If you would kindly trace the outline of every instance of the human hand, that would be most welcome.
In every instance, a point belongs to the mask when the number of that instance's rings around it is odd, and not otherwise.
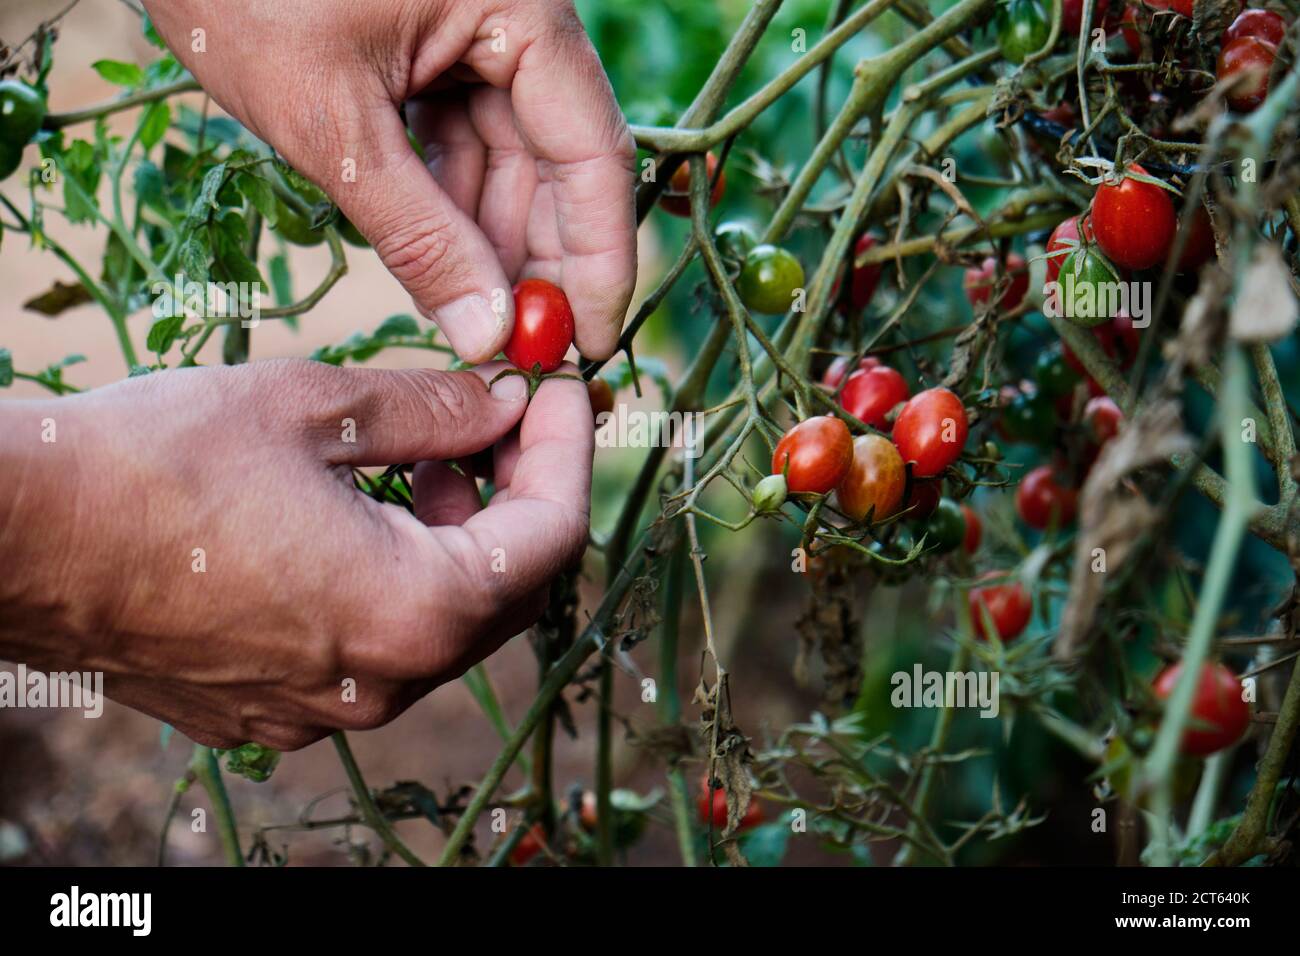
[[[500,352],[514,323],[510,286],[520,277],[541,276],[564,288],[574,308],[577,349],[588,358],[607,358],[615,348],[635,280],[634,147],[594,48],[568,0],[492,0],[476,4],[447,0],[298,0],[292,3],[223,3],[216,0],[145,0],[158,32],[216,101],[324,190],[366,237],[424,314],[434,320],[463,359],[479,363]],[[425,150],[428,168],[411,148],[397,109],[405,102],[412,131]]]
[[[546,603],[548,581],[578,560],[586,546],[593,436],[590,405],[580,381],[544,380],[529,403],[523,378],[509,375],[487,390],[494,367],[459,373],[341,369],[309,362],[277,361],[237,367],[166,371],[56,401],[0,402],[0,464],[9,484],[0,501],[0,657],[53,671],[104,671],[106,695],[166,721],[199,743],[225,749],[250,740],[285,751],[301,747],[339,728],[369,728],[385,723],[435,686],[455,677],[537,619]],[[355,490],[352,467],[419,461],[414,474],[415,516]],[[443,463],[495,445],[495,497],[484,509],[474,480]],[[355,682],[354,702],[345,695],[347,679]]]

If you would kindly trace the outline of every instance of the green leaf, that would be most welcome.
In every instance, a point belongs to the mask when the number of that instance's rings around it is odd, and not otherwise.
[[[247,255],[238,241],[225,231],[217,230],[214,254],[218,270],[226,280],[249,285],[256,284],[260,289],[265,287],[266,283],[256,265]]]
[[[165,85],[181,78],[186,73],[185,68],[169,53],[146,66],[145,71],[145,88],[152,89]]]
[[[5,348],[0,348],[0,388],[6,388],[10,386],[14,379],[14,372],[13,368],[12,355],[9,349]]]
[[[143,159],[137,165],[133,174],[133,186],[137,197],[144,205],[170,217],[173,213],[166,200],[165,193],[165,181],[162,171],[153,163]]]
[[[116,85],[131,87],[140,85],[144,80],[144,74],[140,67],[134,64],[106,59],[102,59],[93,63],[92,67],[107,81]]]
[[[169,105],[163,100],[152,103],[145,114],[141,127],[140,140],[146,151],[151,149],[160,142],[170,126],[171,114]]]
[[[271,185],[265,180],[249,172],[242,172],[237,175],[236,180],[240,192],[261,215],[268,226],[274,228],[278,220],[278,205]]]
[[[165,354],[172,346],[180,332],[184,321],[184,316],[164,316],[156,321],[149,331],[146,344],[149,350],[159,355]]]
[[[142,18],[142,34],[150,44],[160,49],[165,49],[165,43],[157,32],[149,14],[145,12]]]
[[[741,848],[752,867],[778,867],[785,854],[789,837],[791,832],[788,821],[775,821],[769,824],[760,825],[752,830],[741,839]]]
[[[398,314],[389,317],[383,321],[374,333],[374,338],[383,339],[396,337],[415,336],[420,335],[420,329],[417,320],[408,314]]]
[[[212,167],[205,173],[199,192],[192,205],[189,214],[190,223],[195,226],[208,221],[212,211],[219,208],[217,198],[224,184],[227,166],[223,162]]]
[[[206,283],[209,278],[208,260],[210,251],[207,243],[198,233],[189,237],[182,245],[179,252],[179,263],[186,276],[193,282]]]
[[[286,305],[293,302],[291,278],[287,257],[283,254],[277,254],[269,260],[270,283],[276,305]]]

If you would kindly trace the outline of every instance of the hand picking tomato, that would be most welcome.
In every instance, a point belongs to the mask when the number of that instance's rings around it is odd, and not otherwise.
[[[848,373],[852,359],[848,356],[837,356],[824,373],[820,382],[833,392],[838,389]],[[865,356],[857,363],[857,370],[865,370],[875,368],[881,365],[881,361],[873,356]]]
[[[846,411],[866,424],[886,432],[892,427],[886,417],[891,411],[910,397],[910,391],[902,375],[890,366],[878,364],[873,367],[857,370],[850,375],[840,394],[840,404]]]
[[[727,823],[727,809],[725,792],[721,788],[710,791],[706,785],[697,803],[698,816],[701,823],[716,830],[724,830]],[[763,821],[763,813],[761,805],[757,799],[751,799],[745,813],[735,829],[737,833],[749,830]]]
[[[504,350],[507,359],[518,368],[531,373],[536,366],[543,373],[553,372],[561,365],[573,341],[574,331],[574,317],[567,298],[563,291],[548,281],[537,277],[521,280],[514,288],[515,320],[512,335]]]
[[[965,272],[963,285],[967,298],[974,307],[988,302],[996,288],[1001,287],[1005,289],[998,302],[998,308],[1002,311],[1012,311],[1021,304],[1028,290],[1029,280],[1028,266],[1024,258],[1015,252],[1008,254],[1004,270],[999,270],[997,258],[991,256],[984,259],[980,267],[970,267]]]
[[[772,474],[785,474],[789,493],[824,494],[834,489],[847,475],[854,458],[853,440],[846,424],[841,420],[832,416],[815,416],[795,425],[782,437],[775,450],[772,461]]]
[[[792,308],[796,291],[803,286],[804,274],[799,261],[788,251],[772,245],[764,244],[754,248],[746,256],[736,285],[737,291],[743,303],[751,310],[769,314],[782,314]]]
[[[690,187],[690,163],[684,160],[675,170],[664,193],[660,196],[660,204],[663,209],[673,215],[684,218],[689,218],[691,214],[689,193]],[[709,179],[713,184],[710,194],[710,208],[716,207],[725,192],[725,172],[717,174],[718,159],[711,150],[706,155],[706,169]]]
[[[961,400],[947,388],[935,387],[918,393],[906,403],[895,421],[893,438],[904,461],[914,462],[913,474],[917,477],[932,477],[941,473],[959,457],[968,435],[968,420]]]
[[[1084,0],[1063,0],[1062,9],[1062,26],[1065,32],[1072,36],[1078,36],[1082,27]],[[1107,12],[1109,0],[1095,0],[1092,25],[1095,26],[1102,21]]]
[[[1180,752],[1193,756],[1206,756],[1231,746],[1243,737],[1250,724],[1250,707],[1243,699],[1241,682],[1233,672],[1221,663],[1206,662],[1203,666],[1193,697],[1188,723],[1180,743]],[[1156,697],[1163,702],[1171,696],[1182,672],[1183,664],[1179,662],[1165,668],[1154,680],[1153,689]]]
[[[1042,465],[1028,472],[1018,485],[1015,498],[1017,512],[1025,523],[1034,529],[1045,530],[1050,526],[1063,527],[1073,522],[1077,509],[1077,489],[1059,483],[1054,468],[1050,465]]]
[[[1119,182],[1104,182],[1098,186],[1091,203],[1090,222],[1102,251],[1114,264],[1126,269],[1139,270],[1151,268],[1167,259],[1177,226],[1177,215],[1169,193],[1159,186],[1126,176]],[[1131,163],[1127,172],[1146,175],[1145,168]]]
[[[906,485],[906,473],[903,461],[894,445],[887,439],[879,435],[869,434],[854,438],[852,461],[848,472],[836,487],[836,498],[840,510],[856,521],[861,521],[870,514],[873,521],[879,521],[893,514],[901,503]]]
[[[1244,36],[1224,44],[1217,59],[1217,78],[1219,82],[1236,81],[1226,98],[1229,105],[1236,113],[1250,113],[1264,102],[1268,94],[1269,77],[1277,52],[1277,47],[1256,36]]]
[[[1117,404],[1107,395],[1092,397],[1085,406],[1083,418],[1096,444],[1103,445],[1117,434],[1124,418]]]
[[[990,584],[974,588],[969,592],[968,603],[974,634],[978,639],[987,640],[985,613],[990,617],[1000,639],[1005,642],[1015,639],[1026,629],[1032,614],[1032,600],[1020,581],[1009,580],[1000,584]],[[1003,572],[993,571],[982,576],[981,581],[1006,577]]]
[[[982,538],[982,521],[976,511],[967,504],[963,503],[961,507],[965,523],[966,530],[962,544],[963,551],[968,555],[972,555],[977,551]]]
[[[1271,10],[1257,9],[1247,9],[1234,19],[1223,35],[1222,42],[1225,46],[1241,37],[1253,36],[1276,47],[1280,46],[1287,30],[1286,20],[1279,14]]]

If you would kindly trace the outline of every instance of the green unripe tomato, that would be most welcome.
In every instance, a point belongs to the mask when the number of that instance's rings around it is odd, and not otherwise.
[[[748,254],[757,244],[757,238],[751,227],[745,223],[737,221],[728,221],[719,225],[714,232],[715,243],[720,254],[725,258],[742,262]]]
[[[755,511],[759,513],[765,513],[777,511],[785,502],[788,490],[785,476],[781,474],[775,474],[764,477],[753,489],[753,506]]]
[[[1037,385],[1039,394],[1049,399],[1054,400],[1070,393],[1081,379],[1078,373],[1068,365],[1064,358],[1063,351],[1060,347],[1052,347],[1040,353],[1035,363],[1034,378]]]
[[[1050,290],[1043,309],[1059,312],[1074,324],[1086,327],[1093,327],[1104,324],[1115,318],[1113,310],[1107,307],[1107,303],[1115,301],[1115,297],[1106,293],[1119,279],[1114,269],[1102,254],[1093,247],[1081,247],[1067,256],[1063,260],[1055,291]]]
[[[325,241],[324,229],[313,230],[309,219],[300,215],[283,202],[277,200],[277,222],[275,230],[287,242],[301,246],[316,246]]]
[[[941,553],[951,552],[961,545],[966,535],[966,521],[960,505],[951,498],[942,498],[928,521],[926,529],[927,540]]]
[[[1042,445],[1049,444],[1055,436],[1056,424],[1055,408],[1050,400],[1038,393],[1031,395],[1020,393],[1003,410],[1001,418],[1002,429],[1009,438],[1016,441]]]
[[[5,179],[17,170],[21,162],[23,147],[18,144],[0,141],[0,181]]]
[[[25,83],[14,80],[0,81],[0,142],[21,147],[27,144],[40,128],[47,112],[45,100],[39,92]]]
[[[1006,0],[999,5],[995,21],[998,44],[1004,57],[1012,63],[1020,64],[1030,55],[1042,49],[1050,35],[1050,19],[1040,0]]]
[[[750,310],[770,314],[783,314],[791,308],[796,290],[802,288],[804,280],[803,270],[798,260],[788,251],[772,245],[764,244],[753,248],[746,256],[737,283],[737,290],[742,301]]]
[[[365,238],[357,228],[345,217],[340,214],[337,221],[337,225],[341,238],[350,245],[361,248],[368,248],[369,244]]]

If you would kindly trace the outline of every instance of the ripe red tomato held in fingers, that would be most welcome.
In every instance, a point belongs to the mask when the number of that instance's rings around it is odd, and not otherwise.
[[[1062,9],[1062,26],[1066,33],[1072,36],[1078,36],[1081,29],[1083,17],[1084,0],[1063,0]],[[1109,0],[1096,0],[1092,22],[1095,27],[1106,15],[1109,4]]]
[[[909,399],[895,420],[893,438],[903,459],[914,463],[913,474],[917,477],[932,477],[941,473],[959,457],[968,435],[968,419],[961,400],[947,388],[935,387],[921,392]]]
[[[1092,397],[1085,406],[1083,419],[1097,445],[1103,445],[1117,434],[1124,418],[1117,404],[1107,395]]]
[[[689,193],[690,187],[690,162],[684,161],[674,172],[664,193],[660,199],[660,204],[663,209],[673,215],[684,218],[689,218],[691,214]],[[710,195],[710,208],[716,207],[725,192],[725,173],[717,173],[718,159],[711,150],[706,155],[706,172],[713,185]]]
[[[1278,47],[1281,43],[1287,30],[1287,22],[1281,15],[1271,10],[1257,9],[1247,9],[1235,18],[1223,35],[1222,42],[1225,45],[1243,37],[1252,36]]]
[[[1017,513],[1026,524],[1035,529],[1044,530],[1051,526],[1064,527],[1073,521],[1077,511],[1077,490],[1060,482],[1052,465],[1043,465],[1033,469],[1023,477],[1017,488],[1015,499]]]
[[[540,852],[545,845],[546,841],[544,830],[540,823],[535,823],[522,837],[510,853],[510,860],[513,866],[524,866]]]
[[[703,825],[719,830],[725,829],[727,822],[727,810],[725,792],[721,789],[716,789],[710,792],[706,786],[697,803],[698,818]],[[737,834],[748,830],[763,822],[763,811],[761,805],[757,799],[752,798],[736,830]]]
[[[974,588],[969,592],[968,603],[974,633],[980,640],[987,640],[985,613],[990,617],[1000,639],[1004,642],[1014,640],[1026,629],[1032,614],[1032,600],[1023,585],[1019,581],[1009,580],[1003,583],[986,585]],[[983,575],[981,581],[1005,577],[1004,573],[995,571]]]
[[[837,356],[823,374],[821,382],[832,392],[839,388],[841,384],[849,373],[852,358],[848,356]],[[882,364],[880,360],[873,356],[865,356],[858,362],[856,370],[864,370],[877,367]]]
[[[1232,746],[1243,737],[1250,724],[1250,707],[1243,699],[1241,680],[1222,663],[1206,662],[1202,668],[1194,693],[1187,727],[1180,742],[1180,752],[1192,756],[1205,756]],[[1153,689],[1156,697],[1163,702],[1171,696],[1183,670],[1181,661],[1162,670],[1154,680]]]
[[[1224,45],[1218,56],[1216,74],[1219,82],[1234,81],[1234,85],[1225,98],[1233,111],[1240,113],[1250,113],[1262,104],[1268,95],[1269,75],[1277,53],[1277,47],[1255,36],[1243,36]]]
[[[518,368],[530,372],[538,365],[542,373],[551,373],[559,367],[573,342],[574,330],[574,318],[568,299],[562,290],[548,281],[540,278],[529,278],[521,281],[514,286],[515,320],[512,335],[504,350],[507,359]]]
[[[859,370],[850,375],[840,394],[840,404],[849,413],[870,426],[886,432],[892,427],[886,417],[897,405],[908,400],[910,391],[903,376],[893,368],[879,364],[873,367]]]
[[[963,551],[968,555],[972,555],[977,551],[982,538],[982,521],[976,511],[964,502],[961,506],[966,525],[966,530],[962,545]]]
[[[789,493],[824,494],[834,489],[848,474],[854,455],[853,440],[845,422],[832,416],[815,416],[795,425],[779,441],[772,458],[772,474],[785,474]]]
[[[1177,215],[1168,191],[1151,183],[1125,176],[1120,182],[1104,182],[1098,186],[1091,203],[1090,222],[1102,251],[1114,263],[1122,268],[1137,270],[1148,269],[1166,260],[1177,228]],[[1146,170],[1135,164],[1129,164],[1128,172],[1146,175]]]
[[[981,266],[968,268],[965,273],[963,286],[968,299],[974,307],[988,302],[997,288],[1005,289],[998,302],[998,307],[1003,311],[1011,311],[1019,306],[1028,290],[1029,280],[1028,266],[1024,258],[1013,252],[1008,254],[1004,269],[999,271],[997,259],[991,256],[984,259]]]
[[[839,509],[856,521],[861,521],[870,514],[875,522],[888,517],[896,512],[902,500],[906,485],[906,473],[904,463],[894,445],[884,436],[869,434],[854,438],[852,462],[848,472],[835,489]]]

